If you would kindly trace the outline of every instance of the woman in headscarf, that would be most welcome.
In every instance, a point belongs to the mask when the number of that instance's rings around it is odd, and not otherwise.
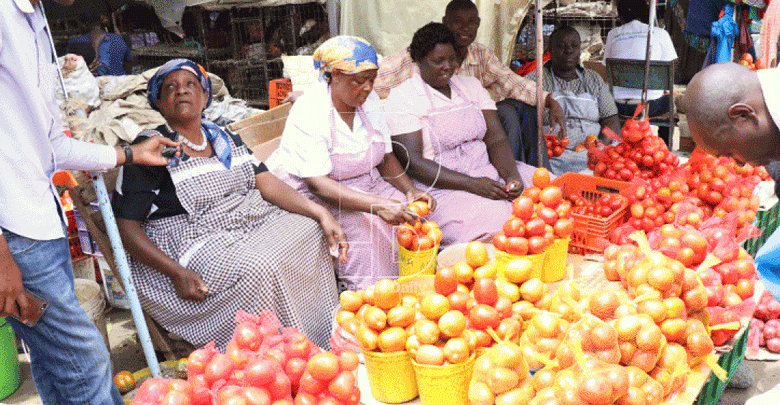
[[[495,103],[476,78],[465,76],[452,76],[457,64],[455,53],[455,35],[442,23],[428,23],[414,34],[409,50],[412,58],[419,68],[419,72],[392,90],[387,98],[385,107],[397,154],[402,161],[408,161],[410,175],[424,187],[431,189],[431,194],[439,201],[440,209],[431,215],[431,219],[440,225],[443,235],[442,246],[475,240],[488,241],[501,230],[504,223],[511,214],[511,200],[520,195],[524,188],[532,185],[532,178],[535,168],[515,160],[502,126],[498,119]]]
[[[157,168],[125,165],[119,177],[113,204],[123,242],[132,259],[131,268],[141,303],[145,311],[166,329],[181,336],[197,347],[214,340],[221,349],[230,339],[235,326],[234,317],[238,309],[257,314],[265,310],[273,311],[284,326],[298,328],[320,346],[326,347],[330,334],[332,312],[337,303],[336,284],[328,247],[339,249],[343,260],[346,253],[346,238],[337,222],[327,210],[302,196],[271,174],[238,137],[221,129],[201,115],[212,99],[211,80],[200,65],[185,59],[175,59],[161,66],[148,83],[148,102],[165,117],[166,123],[152,130],[143,130],[134,142],[154,136],[162,136],[182,142],[182,157],[175,165]]]
[[[398,276],[397,259],[394,254],[396,242],[392,226],[417,219],[417,215],[406,207],[411,202],[419,200],[427,201],[432,211],[436,207],[433,198],[415,187],[393,154],[388,127],[378,96],[372,90],[377,71],[377,57],[374,48],[362,38],[339,36],[326,41],[314,53],[314,63],[325,81],[307,90],[294,104],[289,114],[279,147],[267,161],[269,168],[289,176],[289,181],[301,191],[328,208],[338,220],[350,240],[351,248],[347,262],[336,264],[342,289],[368,286],[383,278]]]

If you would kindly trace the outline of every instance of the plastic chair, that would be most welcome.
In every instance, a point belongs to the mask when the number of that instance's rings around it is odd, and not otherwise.
[[[648,90],[664,90],[669,93],[670,111],[657,117],[650,117],[650,123],[654,125],[670,127],[670,140],[678,121],[674,93],[674,69],[676,59],[672,61],[651,61],[647,86]],[[609,86],[611,92],[614,86],[637,89],[643,89],[646,60],[641,60],[606,58],[606,66]],[[632,116],[620,115],[621,122],[624,122]]]

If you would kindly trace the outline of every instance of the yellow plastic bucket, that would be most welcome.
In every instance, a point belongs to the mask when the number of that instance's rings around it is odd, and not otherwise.
[[[371,393],[376,400],[385,403],[399,403],[406,402],[418,396],[418,386],[412,361],[406,351],[393,352],[389,353],[373,352],[362,350],[367,371]]]
[[[498,276],[503,279],[505,279],[504,272],[506,264],[510,261],[517,258],[524,258],[529,260],[532,265],[532,270],[531,277],[534,278],[542,279],[542,271],[544,263],[545,254],[544,253],[533,255],[517,256],[519,255],[512,255],[496,249],[496,261]]]
[[[399,245],[398,246],[398,260],[399,276],[403,277],[421,275],[435,275],[438,245],[426,250],[414,251],[409,250]]]
[[[541,276],[541,281],[548,282],[553,282],[561,280],[565,275],[565,271],[568,255],[568,247],[570,238],[566,238],[564,239],[556,239],[551,246],[546,249],[542,273]]]
[[[468,360],[462,363],[442,366],[422,365],[412,362],[416,376],[419,390],[420,401],[422,405],[471,405],[468,396],[468,390],[472,375],[476,357],[473,353]]]

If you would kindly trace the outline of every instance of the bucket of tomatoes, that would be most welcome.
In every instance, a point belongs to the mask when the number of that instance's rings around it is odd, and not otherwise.
[[[442,237],[442,233],[439,227],[435,222],[428,220],[415,220],[414,223],[406,223],[398,227],[397,231],[399,276],[431,275],[435,274],[437,253]],[[409,205],[409,209],[421,217],[428,215],[430,209],[425,201],[416,201]]]

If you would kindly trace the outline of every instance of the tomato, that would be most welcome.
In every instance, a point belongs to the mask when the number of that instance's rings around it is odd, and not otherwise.
[[[547,207],[543,207],[538,211],[538,216],[545,224],[550,225],[554,225],[558,219],[558,215],[556,211],[551,208]]]
[[[489,261],[488,253],[485,245],[481,242],[473,241],[468,243],[466,247],[465,254],[466,262],[473,268],[477,268],[482,266]]]
[[[510,254],[514,255],[523,256],[528,253],[529,245],[528,239],[521,237],[509,237],[506,242],[505,251]]]
[[[445,358],[442,349],[433,345],[421,345],[417,351],[415,357],[415,361],[420,364],[431,365],[439,366],[444,364]]]
[[[248,386],[262,387],[271,383],[275,378],[276,373],[279,371],[279,364],[269,359],[258,358],[248,363],[244,370],[244,383]]]
[[[375,305],[383,310],[387,310],[400,304],[401,296],[400,290],[401,286],[397,281],[386,279],[382,279],[375,285],[374,296]]]
[[[538,218],[533,218],[526,223],[526,233],[527,237],[538,236],[543,236],[545,232],[545,222]]]
[[[229,356],[221,353],[217,353],[212,358],[205,369],[204,375],[207,382],[211,385],[217,381],[222,379],[227,380],[232,375],[233,369],[233,364]]]
[[[252,351],[257,350],[262,342],[262,336],[259,331],[257,325],[248,323],[242,323],[237,325],[234,332],[234,339],[240,348],[248,349]]]
[[[307,370],[313,376],[318,379],[323,381],[327,381],[335,377],[340,372],[339,360],[337,356],[329,352],[321,352],[309,359]]]
[[[352,393],[353,388],[356,384],[355,378],[352,372],[348,371],[342,371],[328,384],[328,392],[335,398],[344,401],[348,399]]]
[[[525,235],[525,226],[524,221],[512,215],[505,223],[502,228],[503,234],[507,237],[521,237]]]
[[[554,232],[556,237],[564,239],[568,237],[573,233],[574,227],[574,223],[572,219],[567,218],[563,218],[556,221],[554,228]]]
[[[449,363],[454,364],[465,362],[470,357],[470,350],[467,341],[462,338],[452,338],[446,342],[442,350],[446,359]]]
[[[376,331],[382,331],[386,326],[387,316],[384,311],[376,307],[371,306],[366,309],[363,318],[363,320],[366,325]]]
[[[450,310],[439,318],[438,325],[441,334],[448,338],[452,338],[460,336],[465,329],[467,320],[465,316],[461,311],[455,310]]]
[[[455,272],[452,268],[446,267],[442,267],[436,271],[434,278],[434,290],[438,293],[444,295],[448,295],[452,293],[456,290],[458,282],[457,276]]]
[[[506,251],[507,247],[506,248],[507,238],[502,230],[501,231],[493,237],[492,242],[495,249],[501,251]]]
[[[416,201],[412,203],[411,203],[408,208],[412,211],[419,215],[421,217],[423,217],[429,214],[429,207],[426,201]]]
[[[297,402],[297,398],[303,393],[314,395],[317,395],[327,390],[327,381],[323,381],[316,378],[306,371],[301,377],[298,392],[296,396],[296,404]]]
[[[416,315],[416,309],[412,307],[406,306],[398,306],[389,310],[387,316],[387,325],[391,327],[400,327],[405,328],[413,323]]]
[[[495,304],[498,297],[497,289],[495,281],[491,279],[487,278],[479,278],[481,279],[476,279],[472,291],[475,298],[479,304],[484,304],[491,305]]]
[[[479,304],[472,308],[469,313],[469,319],[474,327],[478,329],[484,330],[490,327],[495,328],[499,325],[500,321],[499,315],[496,309],[491,306],[484,304]]]
[[[473,268],[464,261],[458,262],[452,267],[456,274],[458,283],[463,284],[468,284],[472,281],[473,277]]]
[[[382,352],[395,352],[405,350],[407,335],[406,331],[400,327],[390,327],[379,334],[377,341],[377,345]]]
[[[128,392],[135,388],[135,380],[132,374],[128,371],[121,371],[114,376],[114,383],[119,391],[119,392],[123,394]]]
[[[534,201],[530,198],[526,196],[522,196],[517,198],[513,201],[512,208],[512,212],[514,216],[522,220],[528,220],[532,217],[534,210]]]
[[[362,299],[359,294],[353,291],[345,290],[340,295],[340,304],[342,309],[346,311],[355,312],[359,310],[363,303]]]
[[[539,254],[543,253],[547,246],[544,238],[537,236],[529,238],[528,243],[529,241],[529,246],[528,253],[533,255],[535,254]]]
[[[404,225],[399,226],[397,232],[397,238],[399,245],[407,249],[411,249],[413,241],[417,237],[415,231],[411,227],[406,224],[402,224]]]
[[[188,373],[193,374],[203,374],[206,366],[211,359],[214,353],[203,349],[198,349],[193,351],[190,355],[187,360],[187,369]]]
[[[190,405],[191,401],[189,397],[185,393],[178,391],[169,391],[160,403],[162,405]]]
[[[534,186],[542,189],[548,186],[550,182],[550,175],[549,171],[545,168],[538,168],[534,173],[532,180]]]
[[[425,319],[419,321],[415,323],[414,328],[414,332],[419,341],[423,345],[427,344],[431,345],[434,344],[438,341],[440,333],[437,323],[430,320]]]
[[[307,392],[300,392],[295,396],[294,405],[317,405],[318,400],[315,396]]]
[[[556,186],[546,186],[541,192],[539,198],[541,203],[545,205],[546,207],[555,208],[561,203],[562,199],[562,192],[560,188]]]
[[[303,359],[294,357],[289,360],[285,366],[284,370],[293,385],[298,385],[301,377],[307,368],[307,361]]]
[[[531,186],[533,187],[526,188],[523,192],[522,196],[525,196],[531,199],[533,203],[535,203],[539,202],[539,196],[541,192],[540,188],[535,186]]]
[[[449,310],[449,300],[443,295],[436,293],[426,295],[423,299],[420,306],[420,310],[424,316],[428,319],[435,321],[437,320]]]

